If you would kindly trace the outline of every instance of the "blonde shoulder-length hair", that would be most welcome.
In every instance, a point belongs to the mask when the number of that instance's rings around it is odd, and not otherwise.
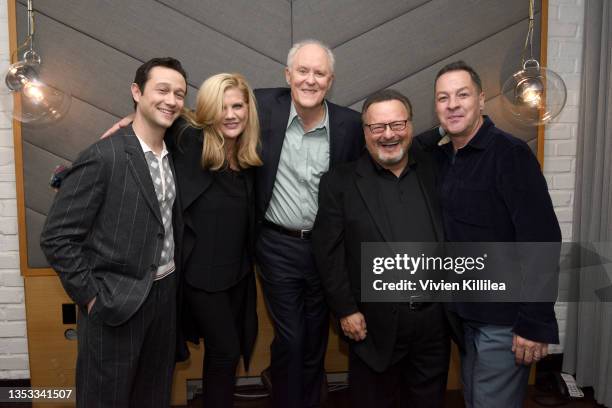
[[[224,145],[224,138],[217,128],[222,119],[224,93],[229,89],[237,89],[242,93],[248,108],[248,116],[245,129],[236,142],[234,153],[237,164],[242,169],[264,164],[258,154],[260,139],[260,129],[254,94],[246,80],[241,74],[233,73],[220,73],[210,77],[203,82],[198,91],[195,112],[184,112],[184,115],[191,125],[202,129],[203,135],[203,144],[201,164],[204,169],[218,170],[229,164]]]

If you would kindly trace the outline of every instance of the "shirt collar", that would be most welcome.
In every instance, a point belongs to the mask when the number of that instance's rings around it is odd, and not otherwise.
[[[324,109],[324,116],[322,120],[308,132],[311,132],[315,130],[322,129],[329,130],[329,123],[328,106],[326,101],[324,99],[323,103]],[[291,103],[290,112],[287,125],[287,130],[293,124],[296,119],[303,128],[302,121],[298,114],[293,101]]]
[[[474,137],[470,140],[466,146],[480,150],[484,150],[490,142],[490,138],[487,137],[487,134],[490,128],[494,126],[493,122],[487,115],[483,115],[483,122]],[[440,126],[439,131],[442,137],[438,143],[438,146],[442,147],[449,144],[451,140],[450,136],[444,132],[444,131]]]
[[[154,156],[155,154],[151,148],[134,132],[139,142],[144,153],[149,152],[153,152]],[[160,157],[163,158],[170,153],[167,151],[166,145],[164,141],[162,141],[163,145],[162,150]]]
[[[409,171],[414,169],[417,163],[414,153],[413,155],[413,149],[411,145],[408,152],[408,162],[406,166],[400,175],[400,179]],[[378,163],[372,156],[368,151],[368,155],[373,166],[377,173],[381,174],[386,173],[393,174],[391,171],[385,168]]]

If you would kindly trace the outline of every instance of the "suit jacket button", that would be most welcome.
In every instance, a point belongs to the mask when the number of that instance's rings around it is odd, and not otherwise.
[[[160,232],[159,231],[157,235],[158,239],[163,239],[164,237],[164,233]]]

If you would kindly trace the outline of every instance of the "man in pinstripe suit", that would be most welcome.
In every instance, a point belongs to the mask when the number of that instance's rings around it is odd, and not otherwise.
[[[179,61],[171,58],[155,58],[142,65],[137,71],[131,89],[136,108],[133,125],[122,129],[114,137],[101,140],[83,151],[67,173],[50,211],[41,236],[41,246],[50,264],[57,272],[66,291],[79,307],[78,332],[78,354],[76,374],[77,407],[169,407],[175,353],[176,293],[172,210],[176,195],[176,191],[171,162],[163,140],[164,134],[181,112],[186,91],[186,75]]]

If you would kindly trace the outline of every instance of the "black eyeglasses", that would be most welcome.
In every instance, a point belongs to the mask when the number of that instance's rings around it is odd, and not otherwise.
[[[393,131],[402,131],[407,127],[407,123],[411,120],[401,120],[399,121],[395,121],[387,123],[364,124],[364,126],[369,128],[370,132],[373,134],[381,134],[385,132],[387,126]]]

